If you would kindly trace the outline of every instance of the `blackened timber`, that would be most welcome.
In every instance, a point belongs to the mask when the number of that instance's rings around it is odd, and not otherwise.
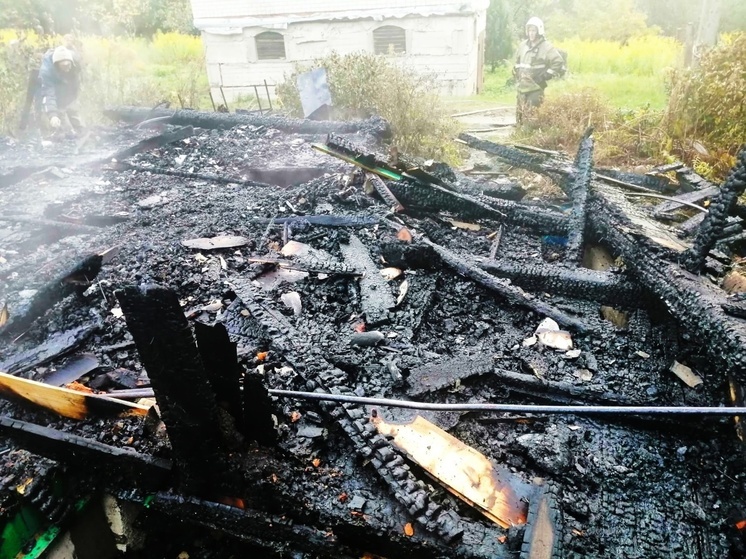
[[[189,137],[193,135],[194,131],[192,126],[186,126],[145,139],[132,146],[116,152],[105,158],[102,162],[106,163],[112,160],[120,161],[139,153],[152,150]]]
[[[139,453],[129,448],[116,447],[70,433],[6,417],[0,415],[0,433],[13,439],[25,448],[37,454],[66,463],[75,465],[86,470],[94,470],[111,475],[115,472],[128,476],[149,487],[155,487],[167,477],[171,468],[171,462]]]
[[[380,220],[376,215],[361,215],[310,215],[268,218],[248,218],[248,221],[254,223],[283,225],[286,224],[297,224],[301,225],[305,224],[332,227],[364,227],[377,224]]]
[[[572,166],[565,160],[557,161],[553,158],[547,156],[531,155],[522,150],[481,139],[463,132],[458,138],[471,147],[499,157],[508,163],[537,173],[547,175],[559,183],[565,177],[573,174]]]
[[[21,312],[12,313],[10,321],[0,330],[0,335],[7,336],[21,333],[30,327],[36,319],[43,315],[57,303],[69,295],[77,292],[82,294],[91,284],[101,270],[102,264],[102,256],[97,254],[87,257],[39,289],[30,302]]]
[[[367,247],[354,235],[350,235],[349,242],[340,244],[340,249],[348,266],[363,273],[359,281],[361,300],[361,308],[366,317],[366,321],[369,326],[379,324],[389,319],[389,312],[397,305],[388,283],[381,275],[378,267],[371,257]]]
[[[170,289],[156,285],[147,285],[139,287],[128,287],[116,292],[129,329],[134,339],[143,364],[149,375],[172,446],[177,464],[184,475],[188,488],[200,490],[211,482],[216,473],[218,452],[221,438],[215,395],[204,368],[189,325],[175,293]]]
[[[224,184],[237,184],[242,186],[261,187],[272,187],[272,185],[254,181],[231,175],[218,175],[210,173],[202,173],[190,172],[157,166],[146,166],[134,164],[127,162],[119,161],[111,167],[116,171],[130,170],[173,176],[189,179],[202,180]]]
[[[70,353],[81,345],[95,332],[103,326],[100,322],[95,321],[61,332],[55,332],[43,343],[18,354],[9,357],[0,363],[0,370],[17,375],[50,362],[55,359],[66,355]]]
[[[717,186],[712,186],[702,190],[700,190],[684,193],[674,197],[674,200],[666,201],[658,205],[652,214],[658,218],[667,213],[683,208],[686,204],[686,202],[693,203],[701,202],[701,201],[715,196],[720,192],[720,188]]]
[[[477,263],[480,268],[496,276],[508,279],[525,290],[536,293],[551,293],[605,304],[640,307],[645,305],[644,291],[641,286],[626,275],[619,273],[601,272],[579,267],[571,268],[541,263],[527,263],[502,259]]]
[[[625,205],[624,195],[609,187],[596,187],[589,202],[590,214],[589,228],[596,239],[601,239],[623,259],[626,267],[642,286],[663,302],[668,310],[692,339],[698,340],[711,358],[714,366],[734,372],[740,382],[746,381],[746,322],[727,315],[721,305],[726,302],[725,294],[709,281],[689,273],[677,265],[678,252],[665,250],[657,239],[641,233],[642,229],[639,216],[633,220],[620,209]]]
[[[478,199],[468,195],[455,193],[437,185],[424,185],[399,181],[389,181],[388,185],[392,192],[403,205],[441,211],[449,211],[468,218],[491,218],[507,224],[525,227],[535,231],[547,234],[565,234],[569,228],[566,216],[550,210],[525,205],[501,199],[489,199],[488,203],[483,196]]]
[[[404,208],[381,178],[372,173],[367,173],[366,178],[372,184],[376,191],[392,211],[396,212],[400,212],[404,210]]]
[[[667,177],[661,176],[623,172],[615,169],[603,168],[596,169],[600,180],[609,179],[613,181],[630,184],[636,186],[641,189],[650,191],[650,190],[661,193],[670,192],[676,188]]]
[[[736,205],[739,196],[743,194],[746,189],[746,148],[742,148],[738,156],[736,164],[723,184],[719,195],[710,203],[709,211],[698,231],[691,248],[682,256],[682,263],[691,273],[700,273],[709,252],[714,246],[718,238],[722,236],[722,231],[730,214]]]
[[[211,326],[195,321],[194,328],[198,349],[205,369],[212,385],[218,403],[228,411],[241,429],[243,414],[241,398],[241,378],[243,371],[238,362],[236,344],[231,341],[224,325],[218,324]],[[268,414],[267,419],[271,420]]]
[[[592,130],[588,130],[582,140],[575,161],[576,171],[570,185],[570,196],[573,203],[570,220],[570,228],[566,250],[566,254],[571,262],[578,263],[582,260],[583,254],[585,229],[587,218],[587,201],[592,177],[593,163],[593,154],[594,142],[591,134]]]
[[[497,293],[512,304],[526,308],[553,319],[559,324],[579,332],[586,332],[594,329],[584,321],[573,317],[555,307],[532,296],[521,289],[482,270],[475,264],[467,261],[466,257],[458,255],[443,247],[427,240],[422,241],[433,247],[447,265],[462,276],[470,278],[482,286]]]
[[[379,117],[374,117],[361,121],[342,122],[295,119],[277,115],[268,115],[225,113],[215,113],[187,110],[152,109],[148,108],[123,106],[104,110],[104,114],[109,118],[133,124],[160,117],[170,117],[168,122],[173,125],[184,126],[191,126],[208,129],[227,129],[242,125],[272,128],[287,132],[303,134],[312,134],[368,132],[380,137],[386,137],[390,132],[388,123]]]

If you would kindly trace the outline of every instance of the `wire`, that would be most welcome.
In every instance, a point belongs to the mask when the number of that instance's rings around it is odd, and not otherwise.
[[[310,400],[360,404],[376,406],[435,411],[490,412],[546,414],[607,415],[653,415],[746,416],[746,407],[632,406],[564,405],[506,404],[473,403],[455,404],[429,403],[394,399],[363,397],[324,393],[269,389],[269,393],[275,396]],[[141,389],[112,391],[108,396],[118,398],[141,398],[154,396],[153,389]]]

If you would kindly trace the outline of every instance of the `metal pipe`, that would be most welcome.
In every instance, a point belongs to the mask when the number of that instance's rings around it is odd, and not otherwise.
[[[657,194],[647,193],[625,193],[625,195],[630,196],[646,197],[660,199],[688,206],[697,210],[704,213],[709,213],[709,210],[703,207],[693,203],[672,197]]]
[[[491,412],[545,414],[611,415],[696,415],[731,416],[746,415],[746,407],[697,407],[683,406],[679,407],[661,406],[607,406],[510,404],[449,404],[420,402],[392,399],[363,397],[324,393],[269,389],[269,393],[276,396],[310,400],[360,404],[434,411]],[[107,395],[118,398],[153,397],[152,389],[116,390]]]

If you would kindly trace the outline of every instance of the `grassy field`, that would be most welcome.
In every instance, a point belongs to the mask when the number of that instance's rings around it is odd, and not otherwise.
[[[646,107],[657,109],[665,108],[667,101],[667,87],[666,78],[669,71],[679,65],[682,58],[682,46],[670,38],[652,36],[630,39],[625,45],[609,41],[586,41],[574,40],[559,42],[555,45],[567,52],[569,71],[565,78],[550,82],[547,91],[547,97],[580,91],[590,87],[596,89],[612,107],[623,109]],[[515,104],[515,89],[509,82],[512,66],[507,64],[491,72],[486,69],[483,93],[469,100],[488,100],[498,104]]]

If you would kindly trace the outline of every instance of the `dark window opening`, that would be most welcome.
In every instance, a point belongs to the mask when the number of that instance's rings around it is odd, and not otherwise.
[[[381,54],[386,55],[406,53],[406,33],[404,29],[396,26],[383,26],[373,31],[374,45],[374,50],[375,54]]]
[[[256,35],[255,40],[258,60],[266,60],[283,59],[286,57],[285,48],[284,37],[282,34],[274,32],[264,32]]]

